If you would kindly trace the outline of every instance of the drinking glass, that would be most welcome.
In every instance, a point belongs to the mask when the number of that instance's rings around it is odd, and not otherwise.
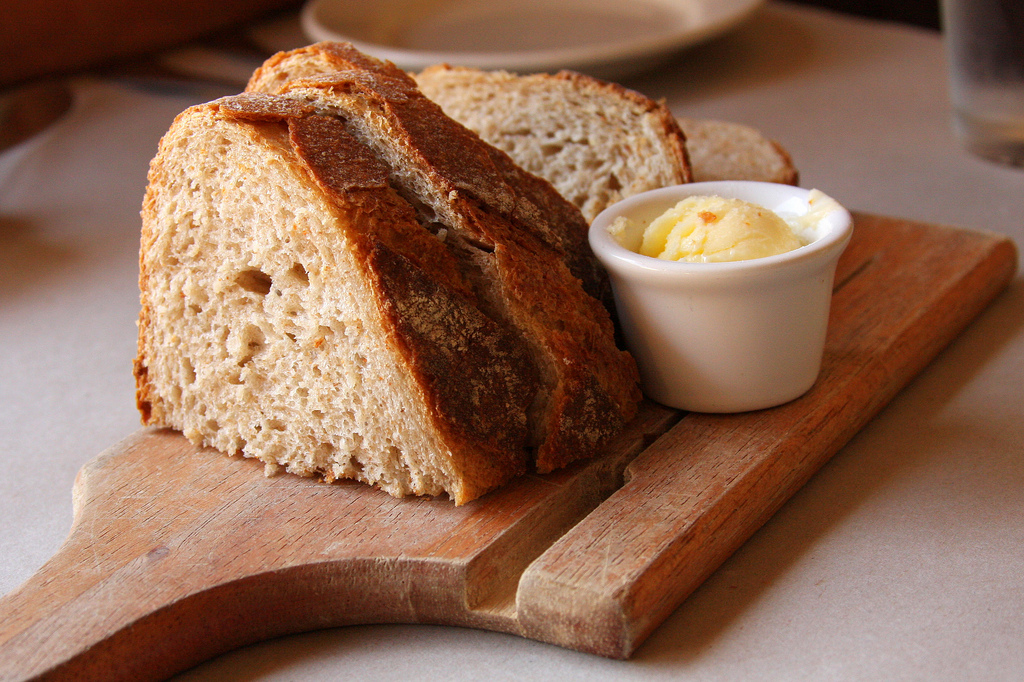
[[[1017,166],[1024,166],[1024,0],[942,0],[942,17],[949,68],[951,97],[955,130],[968,149],[985,158]]]

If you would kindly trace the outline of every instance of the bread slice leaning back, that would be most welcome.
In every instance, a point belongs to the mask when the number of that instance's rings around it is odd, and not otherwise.
[[[642,191],[688,182],[692,179],[685,135],[667,107],[631,89],[566,70],[555,74],[517,75],[503,71],[486,71],[438,64],[414,76],[421,90],[448,114],[506,152],[522,167],[551,181],[560,193],[580,208],[588,222],[610,204]]]
[[[153,161],[144,205],[140,274],[142,306],[136,372],[138,401],[145,423],[181,429],[191,440],[298,474],[362,480],[395,495],[447,493],[460,505],[531,469],[546,471],[596,453],[635,412],[640,396],[634,362],[615,346],[611,317],[592,294],[603,287],[599,270],[567,254],[585,237],[586,223],[548,184],[527,174],[449,118],[402,71],[345,47],[348,68],[325,79],[290,84],[283,95],[248,93],[189,109],[176,119]]]
[[[747,180],[795,185],[799,182],[799,173],[786,149],[754,128],[733,122],[707,119],[680,118],[679,122],[686,134],[694,182],[726,180]]]

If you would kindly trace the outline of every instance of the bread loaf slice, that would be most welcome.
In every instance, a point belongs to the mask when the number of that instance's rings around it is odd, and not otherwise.
[[[691,181],[685,135],[668,108],[630,89],[577,73],[516,75],[502,71],[484,71],[438,64],[416,75],[418,86],[448,114],[509,155],[525,169],[548,179],[562,195],[579,207],[589,222],[609,204],[643,191]]]
[[[635,364],[614,342],[611,317],[594,296],[604,284],[590,258],[571,253],[585,240],[586,222],[545,182],[532,177],[446,116],[398,69],[348,50],[348,72],[288,86],[286,95],[244,94],[189,109],[175,120],[151,166],[143,212],[139,354],[134,367],[143,422],[180,429],[193,441],[262,460],[269,468],[332,479],[352,478],[376,485],[394,495],[446,493],[460,505],[527,470],[547,471],[593,454],[633,416],[640,398]]]

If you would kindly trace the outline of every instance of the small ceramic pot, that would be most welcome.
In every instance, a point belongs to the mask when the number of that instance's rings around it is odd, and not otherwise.
[[[808,204],[809,190],[775,183],[729,181],[686,184],[645,192],[614,204],[595,218],[589,232],[590,245],[610,276],[619,318],[627,343],[639,366],[643,390],[651,399],[669,406],[692,411],[723,413],[763,409],[784,403],[803,395],[814,383],[820,371],[836,265],[852,234],[852,219],[848,211],[840,207],[824,215],[816,224],[814,241],[783,254],[743,261],[706,263],[668,261],[641,255],[626,246],[638,245],[645,225],[687,196],[714,195],[751,202],[780,213],[799,214]],[[630,218],[634,229],[616,240],[607,230],[619,215]]]

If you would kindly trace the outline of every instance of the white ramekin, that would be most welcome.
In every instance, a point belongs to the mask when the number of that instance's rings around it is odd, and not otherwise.
[[[694,263],[667,261],[644,256],[623,247],[607,230],[617,216],[628,216],[641,228],[683,198],[695,195],[713,195],[744,200],[775,210],[786,202],[807,204],[809,190],[780,184],[740,181],[684,184],[641,193],[614,204],[596,217],[589,230],[590,245],[610,276],[620,323],[628,345],[639,366],[643,390],[652,399],[669,406],[692,411],[722,413],[755,410],[782,404],[803,395],[814,383],[820,371],[836,265],[852,234],[852,218],[846,209],[835,210],[821,219],[817,240],[788,253],[752,260],[718,263]]]

